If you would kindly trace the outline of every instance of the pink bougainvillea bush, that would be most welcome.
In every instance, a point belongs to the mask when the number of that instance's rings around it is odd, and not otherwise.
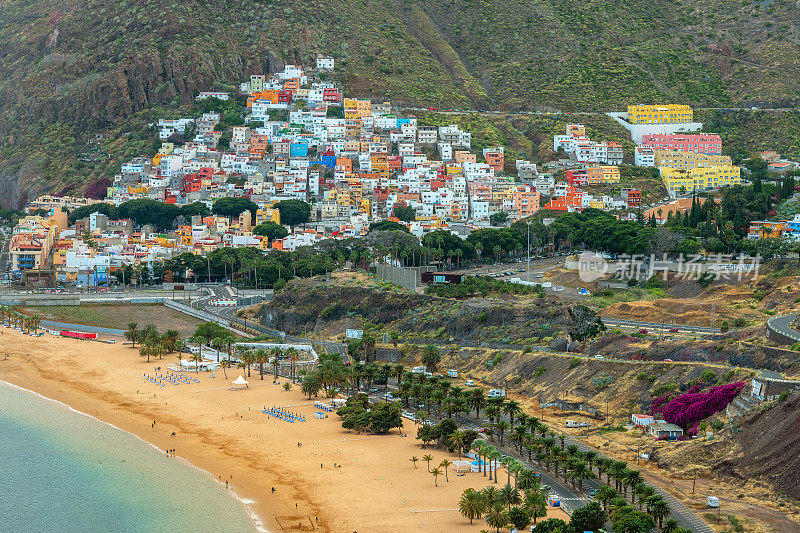
[[[727,384],[712,387],[706,392],[687,392],[667,402],[662,409],[664,420],[686,429],[696,425],[700,421],[722,410],[737,396],[744,386],[743,382]]]

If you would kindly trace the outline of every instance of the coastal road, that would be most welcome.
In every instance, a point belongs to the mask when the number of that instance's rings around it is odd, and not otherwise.
[[[720,333],[720,329],[707,327],[686,325],[663,323],[658,323],[619,319],[611,317],[601,317],[603,323],[607,326],[623,328],[643,329],[647,329],[649,333],[666,332],[672,329],[678,329],[677,333],[682,333],[698,335],[712,335]]]
[[[662,489],[657,485],[650,483],[655,489],[658,494],[666,501],[670,508],[672,518],[678,521],[681,526],[695,533],[714,533],[714,530],[709,526],[698,516],[668,492]],[[602,454],[599,450],[590,447],[570,435],[565,438],[565,445],[570,444],[574,444],[583,452],[590,450]],[[597,479],[585,481],[585,486],[589,486],[591,490],[597,490],[600,485]]]
[[[767,323],[767,327],[771,330],[789,339],[800,342],[800,332],[791,325],[797,320],[800,314],[793,313],[776,317],[770,318]]]

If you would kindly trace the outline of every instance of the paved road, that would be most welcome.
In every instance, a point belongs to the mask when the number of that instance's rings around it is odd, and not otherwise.
[[[794,340],[800,342],[800,331],[791,326],[798,318],[800,314],[794,313],[775,317],[773,317],[768,320],[768,327],[779,334]]]
[[[449,110],[424,107],[412,107],[404,106],[394,108],[401,111],[434,111],[439,114],[450,115],[477,114],[485,116],[519,116],[542,115],[570,115],[574,114],[581,115],[604,115],[608,112],[582,111],[576,111],[572,112],[557,110],[548,111],[534,110],[508,111],[501,111],[478,109],[459,109]],[[800,108],[793,107],[781,108],[758,108],[754,109],[750,107],[695,107],[695,110],[747,111],[782,112],[791,112],[800,110]]]
[[[679,333],[687,333],[707,335],[720,333],[720,329],[706,327],[664,323],[657,323],[620,319],[605,317],[601,317],[606,326],[625,327],[632,328],[647,329],[649,333],[663,332],[672,329],[677,329]]]

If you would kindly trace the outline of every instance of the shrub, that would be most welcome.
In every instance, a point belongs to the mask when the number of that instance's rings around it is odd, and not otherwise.
[[[742,328],[747,326],[747,321],[744,317],[739,317],[734,320],[733,325],[734,327],[738,328]]]
[[[652,394],[655,396],[659,396],[667,393],[677,391],[677,384],[673,382],[669,382],[664,384],[660,385],[654,389]]]
[[[704,381],[709,382],[713,381],[716,377],[715,373],[712,370],[708,369],[710,370],[705,370],[701,373],[700,378],[700,379]]]
[[[569,369],[573,369],[580,365],[582,360],[578,357],[574,357],[570,359],[569,365]]]
[[[538,366],[534,373],[534,377],[538,377],[544,374],[547,370],[544,366]]]
[[[778,399],[779,402],[781,402],[785,401],[788,396],[788,391],[782,391],[779,396]]]
[[[665,420],[687,429],[701,420],[723,410],[744,387],[743,381],[730,384],[715,386],[705,393],[695,392],[688,392],[673,399],[666,404],[662,411]]]

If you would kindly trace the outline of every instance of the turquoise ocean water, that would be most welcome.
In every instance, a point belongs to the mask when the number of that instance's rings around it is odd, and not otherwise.
[[[243,505],[204,472],[162,453],[134,436],[34,394],[0,383],[0,531],[20,533],[37,532],[252,532],[254,528]]]

